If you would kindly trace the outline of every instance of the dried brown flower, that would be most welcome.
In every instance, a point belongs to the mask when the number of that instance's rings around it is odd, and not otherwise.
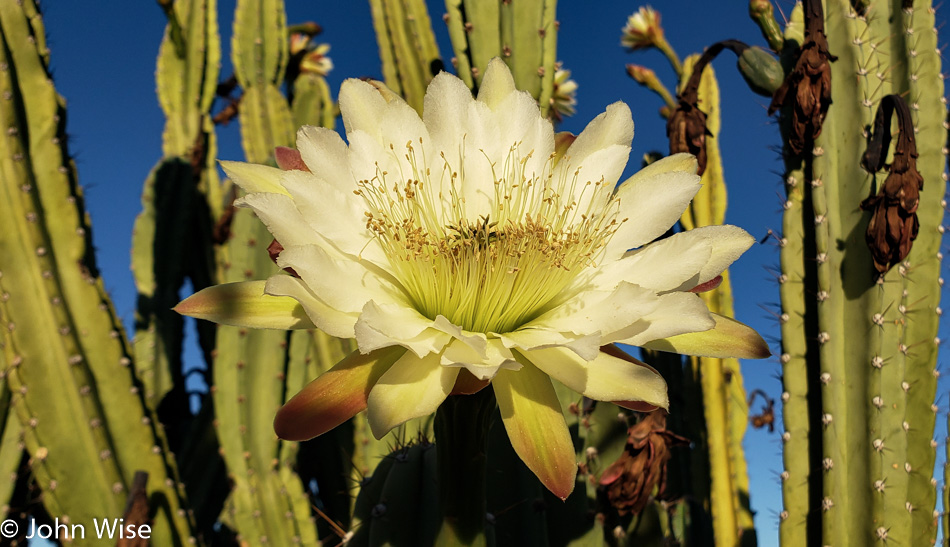
[[[667,473],[666,465],[671,456],[671,447],[689,444],[689,440],[666,430],[666,410],[658,409],[646,415],[640,422],[629,428],[627,444],[619,459],[609,466],[601,476],[600,483],[612,507],[616,509],[620,515],[640,513],[647,504],[655,487],[658,489],[658,497],[663,495],[665,489]]]
[[[795,66],[775,93],[768,110],[769,116],[790,102],[792,120],[791,125],[791,133],[788,144],[794,154],[801,154],[807,142],[820,135],[824,119],[831,102],[831,75],[830,62],[838,59],[829,52],[827,38],[824,31],[824,18],[821,0],[807,0],[805,4],[805,43],[801,46]]]
[[[859,204],[861,209],[873,211],[866,233],[866,241],[870,249],[877,273],[882,276],[893,266],[906,258],[919,231],[919,223],[916,212],[919,204],[919,196],[924,181],[916,166],[917,154],[912,117],[906,102],[898,95],[888,95],[883,99],[877,111],[870,141],[861,165],[872,174],[886,167],[888,175],[877,194],[873,194]],[[898,134],[890,166],[885,161],[891,138],[891,114],[897,112]]]

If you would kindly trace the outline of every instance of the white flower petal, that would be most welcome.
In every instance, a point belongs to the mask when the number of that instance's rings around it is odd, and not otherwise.
[[[311,244],[322,239],[297,208],[293,199],[287,195],[272,193],[251,193],[235,201],[235,206],[251,208],[279,243],[284,246],[302,245]]]
[[[661,298],[656,295],[656,291],[621,281],[613,290],[601,290],[597,289],[581,292],[569,300],[525,325],[527,327],[550,330],[563,333],[572,332],[578,335],[606,334],[634,324],[646,317],[650,317],[661,305]]]
[[[324,127],[304,126],[298,130],[296,143],[302,159],[309,169],[314,175],[330,184],[342,192],[346,193],[356,189],[355,180],[349,166],[347,145],[337,132]]]
[[[698,285],[711,280],[721,274],[747,250],[755,243],[755,239],[743,229],[730,225],[723,225],[719,226],[709,226],[696,228],[673,236],[675,238],[703,240],[712,248],[709,260],[702,268],[698,275],[697,284],[683,286],[678,290],[688,290]],[[656,267],[660,266],[659,262]]]
[[[320,245],[306,245],[286,246],[277,258],[277,264],[282,268],[292,268],[315,295],[332,307],[344,312],[360,312],[368,301],[373,300],[380,304],[391,303],[405,304],[400,295],[400,291],[395,281],[386,274],[381,275],[362,262],[348,258],[339,259],[332,256]]]
[[[431,354],[420,358],[408,351],[383,374],[372,389],[367,400],[368,419],[375,438],[380,439],[393,428],[411,419],[432,414],[451,392],[459,373],[459,368],[441,366],[438,354]]]
[[[298,301],[303,307],[305,312],[316,327],[330,335],[342,338],[352,338],[354,334],[354,326],[357,320],[358,314],[342,312],[329,306],[314,295],[300,279],[288,275],[281,274],[272,276],[268,279],[264,288],[265,293],[274,296],[288,296]]]
[[[634,133],[634,126],[629,107],[621,102],[615,102],[607,107],[605,111],[592,120],[587,126],[577,137],[565,153],[562,162],[568,164],[567,169],[572,170],[583,163],[591,155],[616,145],[624,147],[629,151]],[[618,172],[616,178],[609,182],[615,182],[620,177]]]
[[[251,193],[265,192],[279,194],[288,194],[281,184],[280,179],[282,171],[280,169],[264,165],[253,164],[233,161],[219,160],[221,166],[229,178],[246,192]]]
[[[492,110],[499,110],[498,106],[510,95],[516,92],[515,82],[511,73],[507,66],[502,59],[496,57],[489,61],[488,65],[479,88],[477,100],[482,102],[489,106]]]
[[[615,342],[639,346],[646,342],[685,333],[705,331],[715,327],[715,322],[704,302],[698,295],[690,293],[675,292],[659,296],[660,301],[655,311],[646,315],[641,319],[626,327],[611,333],[606,333],[602,340],[604,344]]]
[[[569,388],[590,398],[601,401],[643,401],[656,406],[667,407],[668,403],[666,382],[656,371],[642,363],[622,359],[600,352],[593,360],[586,360],[563,348],[552,348],[521,352],[525,357],[537,367]]]
[[[645,168],[620,185],[615,193],[620,206],[618,217],[621,224],[607,245],[605,256],[606,261],[617,259],[629,249],[636,248],[652,241],[669,229],[680,217],[688,204],[701,187],[700,177],[695,174],[695,159],[688,155],[682,154],[662,159]]]
[[[516,370],[520,369],[522,365],[516,361],[511,351],[507,348],[497,339],[488,340],[483,352],[459,339],[454,339],[445,349],[441,358],[442,365],[447,366],[464,368],[480,380],[489,380],[495,376],[499,369]]]
[[[282,182],[292,196],[296,209],[322,240],[329,243],[323,247],[335,247],[338,251],[354,257],[368,260],[378,265],[385,265],[387,260],[375,237],[365,226],[365,207],[356,195],[344,193],[311,174],[300,171],[285,172]],[[314,243],[316,238],[311,238],[309,242]],[[278,218],[277,222],[284,222]]]
[[[344,81],[341,86],[339,96],[339,105],[347,135],[357,130],[363,130],[374,136],[378,135],[379,122],[388,106],[388,102],[377,87],[365,81],[351,78]]]
[[[577,335],[569,332],[559,332],[554,330],[542,328],[523,327],[515,331],[499,335],[506,347],[527,350],[540,349],[554,347],[565,347],[573,351],[581,357],[589,360],[594,358],[600,350],[600,334]]]
[[[677,237],[690,232],[684,232],[651,243],[635,251],[630,252],[620,260],[606,263],[600,268],[595,277],[596,283],[608,286],[624,281],[637,284],[658,291],[685,290],[698,284],[700,271],[709,263],[712,252],[711,245],[704,238],[686,237]]]
[[[405,304],[381,304],[371,301],[366,303],[355,326],[355,336],[361,352],[366,353],[379,348],[396,345],[405,347],[420,357],[433,353],[440,353],[453,337],[432,327],[433,322]]]

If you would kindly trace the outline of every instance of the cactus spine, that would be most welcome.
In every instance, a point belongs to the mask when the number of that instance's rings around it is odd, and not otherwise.
[[[944,130],[943,88],[931,6],[922,0],[897,7],[885,2],[865,2],[856,8],[846,1],[828,1],[823,9],[829,51],[839,59],[831,65],[832,101],[821,134],[798,155],[786,150],[786,210],[783,222],[781,276],[785,419],[785,509],[781,516],[780,532],[783,543],[818,542],[837,545],[868,545],[890,541],[921,546],[935,541],[936,525],[933,514],[936,492],[932,480],[936,341],[940,237]],[[912,109],[919,154],[917,165],[925,181],[919,207],[920,232],[909,256],[875,284],[874,268],[863,234],[869,216],[856,206],[884,181],[885,174],[868,174],[859,167],[866,145],[864,136],[883,97],[891,93],[904,94]],[[800,9],[786,30],[785,53],[802,45]],[[784,141],[791,139],[792,124],[786,112],[782,123]]]

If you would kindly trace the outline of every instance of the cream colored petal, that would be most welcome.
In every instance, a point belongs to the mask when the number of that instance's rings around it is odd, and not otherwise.
[[[312,245],[286,246],[277,258],[277,264],[282,268],[292,268],[315,295],[330,306],[343,312],[359,313],[368,301],[373,300],[379,303],[401,302],[399,295],[400,290],[392,279],[386,274],[367,268],[365,263],[352,259],[336,259],[320,246]]]
[[[250,208],[264,224],[274,237],[284,246],[311,244],[321,239],[316,232],[296,207],[291,197],[282,194],[268,193],[255,193],[246,195],[235,202],[236,206]]]
[[[350,78],[345,80],[341,86],[339,96],[339,105],[347,135],[357,130],[363,130],[374,136],[378,135],[379,122],[388,106],[387,100],[375,86],[365,81]]]
[[[516,92],[515,83],[511,73],[504,61],[500,58],[496,57],[489,61],[488,65],[479,88],[477,100],[482,102],[489,106],[492,110],[497,110],[499,105],[510,95]]]
[[[517,371],[500,370],[493,380],[492,384],[502,419],[513,448],[520,458],[551,492],[562,499],[566,499],[574,489],[577,470],[573,443],[561,410],[561,406],[550,379],[530,362],[525,362],[523,368]]]
[[[379,379],[368,396],[368,419],[374,436],[379,439],[386,435],[391,429],[411,419],[432,414],[451,392],[459,373],[459,368],[441,366],[439,354],[430,354],[420,358],[408,351],[398,360]]]
[[[651,243],[635,251],[630,252],[620,260],[605,263],[598,271],[595,279],[597,283],[608,287],[623,281],[640,285],[658,291],[683,290],[683,287],[692,287],[699,283],[700,274],[710,261],[713,247],[704,238],[688,237],[676,237],[690,233],[684,232]]]
[[[540,349],[554,347],[566,347],[581,357],[588,360],[595,358],[600,351],[600,341],[601,337],[599,332],[585,335],[579,335],[572,332],[562,332],[543,328],[523,327],[518,330],[500,335],[501,339],[506,347],[527,350]]]
[[[407,348],[420,358],[430,353],[440,353],[453,337],[432,327],[433,322],[410,307],[394,304],[378,304],[370,300],[365,306],[355,326],[356,341],[361,350],[365,352],[386,346],[399,345]]]
[[[265,281],[250,281],[217,285],[206,288],[180,302],[173,310],[180,314],[221,324],[253,328],[282,329],[306,329],[314,326],[301,304],[292,298],[264,294]]]
[[[355,181],[349,166],[347,145],[336,131],[321,127],[303,126],[297,132],[296,143],[302,159],[312,174],[345,193],[356,189]]]
[[[731,357],[753,359],[761,359],[771,355],[767,344],[755,330],[733,319],[721,316],[717,314],[712,314],[716,324],[712,330],[676,335],[666,338],[662,338],[639,344],[645,348],[682,354],[724,358]]]
[[[311,382],[292,398],[278,411],[274,423],[275,432],[280,438],[293,441],[303,441],[321,435],[348,420],[367,407],[367,400],[371,389],[382,375],[406,352],[403,348],[390,348],[364,355],[357,350]]]
[[[689,293],[675,292],[659,296],[660,301],[657,309],[629,326],[607,334],[601,339],[604,344],[616,342],[639,346],[650,341],[686,333],[709,330],[715,326],[715,322],[702,299],[697,294]]]
[[[265,192],[288,195],[280,182],[281,170],[270,166],[242,162],[219,160],[221,166],[229,178],[246,192],[251,193]]]
[[[713,279],[721,274],[747,250],[751,247],[756,240],[743,229],[730,225],[723,225],[719,226],[709,226],[696,228],[673,236],[674,237],[698,239],[704,240],[712,248],[709,260],[702,268],[698,275],[698,282],[692,285],[688,284],[682,286],[678,290],[687,290]]]
[[[581,358],[573,352],[563,348],[551,348],[520,352],[532,363],[545,373],[561,382],[569,388],[590,398],[601,401],[641,401],[667,409],[668,401],[666,382],[654,369],[632,358],[622,359],[600,352],[595,359],[589,361]]]
[[[629,249],[639,247],[654,240],[665,232],[679,219],[689,202],[701,187],[700,177],[695,174],[695,160],[676,155],[655,162],[620,185],[615,195],[619,202],[618,220],[621,224],[607,245],[605,256],[607,261],[619,258]]]
[[[637,324],[658,311],[662,303],[661,297],[657,296],[654,290],[622,282],[613,290],[592,290],[584,291],[525,325],[526,328],[536,328],[565,333],[571,332],[577,335],[606,334]],[[602,339],[599,345],[607,342]],[[588,352],[587,357],[593,357]]]
[[[308,173],[300,171],[285,172],[282,182],[292,196],[298,214],[325,243],[324,248],[332,247],[345,254],[368,260],[377,265],[387,264],[387,260],[378,242],[365,225],[365,207],[358,196],[341,192],[329,184]]]
[[[522,365],[516,361],[511,351],[502,344],[500,340],[495,339],[489,340],[482,352],[459,339],[454,339],[445,349],[441,357],[441,364],[445,366],[464,368],[480,380],[491,380],[500,368],[505,368],[511,370],[519,370]]]
[[[634,126],[629,107],[620,101],[608,106],[606,110],[591,121],[570,146],[558,164],[558,169],[571,173],[581,167],[580,177],[584,180],[596,181],[603,177],[611,187],[616,183],[627,161],[634,132]],[[603,153],[608,149],[613,151],[608,154]]]
[[[300,279],[287,275],[279,274],[269,277],[263,290],[267,295],[291,297],[300,303],[313,325],[330,335],[342,338],[354,338],[354,327],[359,314],[342,312],[331,307],[316,297]]]

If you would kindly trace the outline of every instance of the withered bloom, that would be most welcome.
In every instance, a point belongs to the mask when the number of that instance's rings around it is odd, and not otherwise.
[[[697,174],[702,175],[705,171],[707,160],[705,145],[706,136],[710,134],[706,126],[707,114],[698,107],[698,91],[702,74],[708,63],[724,49],[729,49],[740,56],[749,46],[737,40],[726,40],[714,44],[707,48],[694,65],[689,79],[678,97],[678,105],[669,117],[667,124],[667,133],[669,141],[670,155],[684,152],[694,155],[697,159],[699,168]],[[628,65],[628,72],[632,77],[637,78]]]
[[[888,175],[877,194],[872,194],[860,204],[861,209],[873,211],[866,233],[866,241],[871,251],[877,273],[882,276],[894,265],[900,263],[909,253],[919,231],[919,223],[916,212],[919,202],[919,194],[923,187],[923,179],[916,166],[917,154],[912,118],[908,106],[898,94],[885,96],[877,111],[870,142],[862,160],[862,167],[873,174],[885,166],[888,170]],[[891,165],[885,163],[891,137],[891,114],[897,112],[898,134]]]
[[[671,447],[689,444],[689,440],[666,430],[666,411],[661,408],[648,414],[638,423],[628,430],[628,439],[624,450],[619,458],[605,470],[600,479],[600,483],[611,505],[622,515],[640,513],[649,501],[654,488],[658,486],[658,497],[663,495],[666,486],[667,470],[666,465],[671,456]]]
[[[789,146],[794,154],[801,154],[807,141],[812,140],[820,135],[824,119],[831,101],[831,74],[830,63],[838,58],[829,52],[827,39],[824,29],[824,18],[821,0],[806,0],[805,5],[805,43],[801,46],[795,67],[775,93],[768,110],[769,116],[790,102],[792,119]]]

